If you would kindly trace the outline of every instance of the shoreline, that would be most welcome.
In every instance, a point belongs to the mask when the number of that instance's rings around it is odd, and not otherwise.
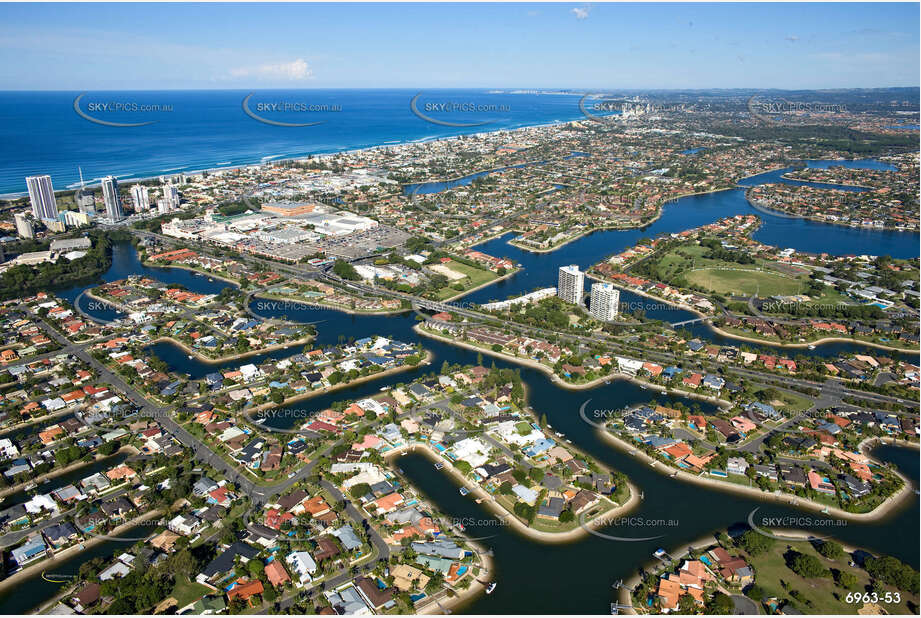
[[[628,481],[630,497],[623,505],[619,505],[608,498],[603,498],[615,506],[598,513],[593,519],[568,531],[555,533],[536,530],[524,523],[514,514],[503,507],[487,492],[479,485],[465,478],[450,460],[439,456],[433,448],[424,443],[415,443],[401,446],[384,454],[384,459],[388,461],[406,452],[420,452],[432,462],[440,462],[445,466],[441,469],[446,471],[463,487],[471,486],[469,494],[481,499],[480,505],[485,505],[499,520],[521,535],[535,541],[550,544],[559,544],[572,542],[591,535],[587,527],[592,529],[605,525],[610,517],[631,511],[638,505],[640,498],[636,487]],[[580,450],[573,448],[575,452],[582,454]]]
[[[49,559],[43,559],[33,564],[27,565],[0,582],[0,592],[2,592],[20,580],[33,575],[39,570],[44,571],[49,567],[91,548],[108,541],[113,541],[111,537],[136,527],[138,522],[142,522],[161,513],[161,509],[155,509],[139,515],[131,520],[121,524],[105,535],[93,535],[82,543],[78,543],[57,552]],[[55,603],[65,592],[58,595],[45,603]]]
[[[139,262],[143,267],[167,270],[173,268],[184,270],[204,276],[219,279],[237,288],[242,290],[240,282],[227,277],[215,274],[211,272],[181,264],[157,264],[148,260],[145,248],[143,259],[140,259],[140,251],[139,254]],[[183,239],[174,239],[178,241]]]
[[[122,175],[116,177],[120,183],[154,181],[163,176],[175,176],[181,174],[188,176],[206,173],[236,171],[252,168],[260,168],[269,167],[273,164],[291,162],[299,163],[317,160],[322,161],[329,158],[341,155],[349,155],[372,151],[453,140],[469,137],[480,137],[496,133],[515,133],[543,127],[555,127],[582,121],[582,113],[577,117],[566,120],[541,122],[513,127],[498,127],[491,130],[483,130],[472,133],[462,133],[413,139],[396,140],[396,142],[337,149],[324,152],[304,153],[288,157],[272,158],[261,158],[257,161],[228,165],[217,165],[195,169],[184,169],[189,166],[182,165],[169,171],[163,171],[147,176]],[[29,196],[27,192],[0,192],[0,200],[10,203]],[[54,191],[56,197],[63,197],[76,192],[78,187],[70,188],[68,183],[67,188]],[[101,183],[86,182],[86,188],[101,187]],[[401,187],[407,184],[426,184],[422,183],[400,183]],[[507,167],[514,167],[520,164],[515,164]]]
[[[251,298],[273,301],[289,302],[316,307],[327,310],[340,312],[351,315],[367,316],[390,315],[395,315],[412,311],[412,308],[402,308],[393,310],[367,311],[361,311],[341,306],[312,301],[286,296],[271,296],[260,293],[254,293]],[[279,318],[265,318],[268,319],[281,319]]]
[[[347,382],[340,383],[287,398],[278,404],[267,402],[252,408],[247,408],[240,411],[249,421],[260,427],[273,431],[279,429],[265,426],[264,424],[250,418],[252,414],[268,409],[277,409],[293,403],[367,382],[398,373],[421,367],[430,363],[433,357],[431,351],[425,350],[425,356],[415,365],[405,364],[372,374],[366,375]]]
[[[198,351],[184,343],[169,336],[160,336],[148,342],[147,347],[164,342],[172,344],[181,349],[189,355],[193,356],[198,360],[206,364],[220,364],[231,361],[272,352],[280,349],[284,349],[310,343],[314,340],[313,336],[303,338],[282,344],[277,344],[256,350],[252,350],[247,352],[221,357],[217,359],[212,359],[204,356]]]
[[[605,226],[593,227],[553,247],[545,249],[532,248],[519,244],[515,243],[514,239],[505,242],[510,245],[523,251],[540,254],[551,253],[573,242],[597,232],[614,231],[627,231],[639,229],[641,230],[651,225],[657,221],[663,216],[665,208],[668,204],[684,198],[730,190],[737,187],[721,188],[680,194],[674,197],[669,197],[659,204],[655,216],[646,222],[635,225],[621,226]],[[508,233],[515,233],[517,230],[508,230]]]
[[[448,303],[463,297],[481,289],[492,285],[509,278],[523,271],[525,269],[524,268],[516,268],[512,271],[501,276],[497,276],[497,278],[483,283],[468,290],[459,293],[440,301],[430,301],[433,302]]]
[[[887,226],[880,228],[869,226],[860,225],[854,226],[849,223],[826,219],[813,215],[808,215],[796,214],[775,208],[771,208],[762,204],[755,204],[753,200],[748,197],[748,191],[746,190],[745,198],[752,207],[767,214],[793,219],[813,221],[819,223],[853,229],[912,234],[918,234],[919,230],[906,229]],[[826,190],[835,191],[834,187]],[[814,182],[812,181],[797,181],[800,182]]]
[[[413,326],[413,330],[419,334],[453,345],[519,364],[544,372],[555,385],[571,390],[586,390],[594,388],[608,381],[617,380],[628,381],[643,387],[660,392],[664,395],[673,395],[706,401],[720,406],[731,405],[728,401],[716,397],[706,396],[690,392],[670,390],[666,387],[639,379],[635,377],[613,372],[606,376],[602,376],[585,383],[574,384],[564,381],[548,367],[531,359],[512,356],[486,348],[482,348],[467,342],[452,339],[426,331],[417,324]]]
[[[729,332],[713,324],[713,320],[718,319],[722,316],[708,315],[693,307],[680,303],[673,302],[650,294],[644,291],[635,289],[606,279],[602,276],[586,270],[585,276],[596,281],[612,284],[619,289],[625,291],[690,312],[703,319],[703,323],[712,331],[723,336],[748,342],[782,348],[807,348],[811,345],[820,345],[837,342],[858,344],[885,350],[908,354],[921,353],[921,349],[900,348],[853,338],[839,337],[825,337],[801,343],[786,343],[759,339]]]
[[[34,478],[29,481],[12,486],[7,487],[0,490],[0,498],[4,498],[8,495],[24,491],[26,486],[32,483],[39,484],[83,467],[114,457],[121,453],[128,453],[128,456],[136,455],[140,452],[129,444],[120,448],[109,456],[97,455],[92,461],[86,461],[80,460],[57,470],[53,470]],[[0,499],[0,505],[2,505],[2,499]]]
[[[451,613],[450,609],[472,602],[474,598],[480,596],[481,591],[485,592],[486,585],[479,580],[488,574],[491,582],[496,580],[493,576],[494,566],[491,555],[478,542],[464,539],[466,543],[474,549],[480,561],[481,574],[474,577],[471,572],[472,582],[466,589],[458,591],[452,587],[455,593],[454,597],[448,597],[446,601],[431,601],[419,609],[414,607],[419,615],[428,615],[440,613]]]
[[[911,483],[900,471],[894,471],[903,480],[903,487],[897,492],[888,497],[871,511],[864,513],[852,513],[837,507],[819,503],[784,492],[776,493],[721,481],[705,476],[698,476],[670,466],[654,458],[640,450],[639,446],[631,445],[605,428],[597,427],[602,439],[630,455],[650,464],[651,468],[662,474],[682,481],[714,488],[767,502],[771,502],[802,510],[818,511],[826,515],[853,521],[874,521],[883,519],[911,493]]]

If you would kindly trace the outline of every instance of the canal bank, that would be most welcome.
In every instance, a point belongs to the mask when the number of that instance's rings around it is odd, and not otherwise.
[[[626,540],[615,541],[592,536],[561,544],[538,544],[498,525],[470,526],[469,536],[489,536],[484,543],[493,554],[493,574],[499,584],[494,594],[476,597],[462,606],[464,612],[533,614],[606,613],[615,594],[610,584],[630,576],[659,547],[679,546],[716,530],[744,524],[754,508],[766,516],[798,517],[803,511],[786,504],[774,504],[665,477],[633,457],[611,448],[577,412],[590,393],[559,388],[540,371],[499,358],[492,361],[497,367],[520,371],[536,416],[545,416],[555,431],[565,433],[577,447],[607,467],[624,473],[644,497],[633,512],[601,530]],[[557,266],[574,262],[586,267],[633,243],[644,234],[684,230],[728,215],[734,190],[684,199],[666,206],[662,217],[653,225],[640,230],[594,233],[549,254],[523,257],[524,270],[490,287],[475,292],[467,299],[478,303],[487,293],[504,292],[517,296],[535,287],[555,286]],[[896,557],[918,568],[918,498],[912,495],[881,519],[867,522],[849,522],[834,535],[843,542]],[[315,345],[334,344],[339,337],[360,337],[379,333],[410,343],[419,341],[411,315],[377,316],[349,315],[332,310],[289,312],[289,319],[311,323],[322,317]],[[399,460],[407,478],[447,514],[498,521],[488,508],[458,494],[456,488],[419,453],[406,455]],[[479,351],[465,349],[428,338],[424,347],[434,355],[431,366],[319,396],[310,402],[319,411],[336,400],[368,396],[404,380],[408,381],[443,362],[464,365],[475,364]],[[200,293],[219,293],[218,283],[178,270],[140,266],[132,247],[117,246],[112,268],[102,278],[113,281],[135,273],[182,284]],[[613,381],[590,390],[591,398],[611,410],[655,401],[666,406],[676,401],[712,411],[712,404],[649,391],[627,381]],[[59,585],[41,581],[26,579],[13,595],[9,590],[0,595],[0,611],[22,613],[58,594]],[[859,244],[851,243],[852,236],[835,230],[829,242],[837,253],[897,253],[885,250],[902,242],[901,236],[869,232]],[[886,444],[872,449],[877,459],[894,462],[903,474],[918,482],[918,453]],[[772,220],[758,231],[775,228],[803,247],[820,244],[827,225],[811,223],[792,228]],[[164,343],[155,345],[173,350],[168,364],[181,373],[214,368],[189,358],[177,347]],[[123,550],[125,543],[111,542],[79,554],[79,564],[97,555],[110,556]],[[484,251],[500,255],[510,252],[501,239],[488,242]],[[809,354],[816,355],[844,349],[866,349],[826,344]],[[86,288],[72,288],[61,295],[76,298]],[[701,337],[717,343],[721,339],[704,330]],[[917,235],[913,235],[912,256],[917,247]]]

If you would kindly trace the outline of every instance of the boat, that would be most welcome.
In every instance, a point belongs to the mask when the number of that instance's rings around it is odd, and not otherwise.
[[[810,350],[815,350],[816,346],[811,344],[806,347]]]
[[[461,487],[459,490],[460,495],[465,496],[469,494],[469,490],[465,487]]]
[[[464,532],[466,529],[463,523],[458,522],[457,524],[457,528],[462,532]]]
[[[443,467],[443,463],[439,462],[436,462],[434,466],[436,470],[441,470]]]
[[[498,583],[494,582],[490,582],[486,588],[486,594],[491,594],[495,589]]]
[[[654,553],[653,555],[657,558],[661,558],[666,555],[666,550],[663,548],[658,548]]]
[[[195,359],[194,358],[192,355],[188,355],[188,359],[191,360]]]

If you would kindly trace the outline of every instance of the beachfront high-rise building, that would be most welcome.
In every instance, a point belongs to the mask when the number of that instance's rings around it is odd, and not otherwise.
[[[609,283],[603,283],[597,282],[592,284],[591,290],[590,305],[589,309],[592,316],[601,321],[609,321],[614,319],[619,313],[619,291],[616,287]]]
[[[144,212],[150,209],[149,191],[147,187],[136,183],[131,189],[132,201],[133,199],[135,212]]]
[[[166,201],[168,205],[168,212],[171,211],[178,210],[180,205],[180,200],[177,188],[170,184],[162,186],[162,199]]]
[[[22,213],[17,213],[13,216],[17,233],[20,237],[30,239],[35,237],[32,221],[28,217],[27,213],[21,212]]]
[[[26,177],[26,182],[32,208],[33,215],[36,219],[45,220],[58,220],[58,209],[56,203],[51,177],[48,175],[34,176]]]
[[[117,181],[114,176],[108,176],[102,179],[102,188],[107,217],[114,222],[124,219],[124,215],[119,194]]]
[[[557,294],[559,298],[570,304],[580,304],[582,299],[584,284],[584,275],[577,265],[570,265],[559,268],[558,290]]]

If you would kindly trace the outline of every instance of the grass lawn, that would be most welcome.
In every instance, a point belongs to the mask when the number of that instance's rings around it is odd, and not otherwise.
[[[834,570],[844,570],[856,576],[858,580],[858,590],[862,592],[871,579],[864,570],[858,567],[849,567],[847,554],[838,561],[831,561],[821,556],[809,542],[788,542],[776,541],[773,547],[766,553],[755,557],[747,556],[756,573],[756,583],[770,596],[791,600],[801,612],[811,614],[855,614],[862,607],[862,603],[846,603],[845,598],[848,591],[836,585],[831,578],[806,579],[798,575],[786,566],[784,555],[790,547],[799,553],[816,556],[826,568]],[[902,591],[900,604],[880,605],[887,614],[910,614],[907,603],[911,598]],[[790,597],[788,590],[798,590],[803,596],[811,601],[812,605],[808,606]],[[784,588],[780,581],[786,582],[788,589]],[[917,607],[917,597],[912,600]]]
[[[690,283],[698,285],[720,294],[734,294],[749,295],[756,294],[763,297],[777,295],[792,295],[801,293],[804,287],[801,281],[778,274],[753,270],[721,270],[713,268],[706,268],[685,273],[685,277]]]
[[[793,394],[794,393],[781,392],[778,400],[772,402],[772,404],[785,410],[799,412],[806,410],[813,406],[813,401],[807,397]]]
[[[182,608],[189,604],[210,593],[211,589],[201,584],[177,576],[177,581],[170,595],[176,599],[179,608]]]
[[[456,273],[463,274],[466,278],[453,281],[447,286],[438,291],[438,298],[447,298],[460,292],[451,286],[457,283],[463,284],[464,290],[473,288],[498,278],[497,274],[489,270],[473,267],[456,261],[452,261],[443,265]]]

